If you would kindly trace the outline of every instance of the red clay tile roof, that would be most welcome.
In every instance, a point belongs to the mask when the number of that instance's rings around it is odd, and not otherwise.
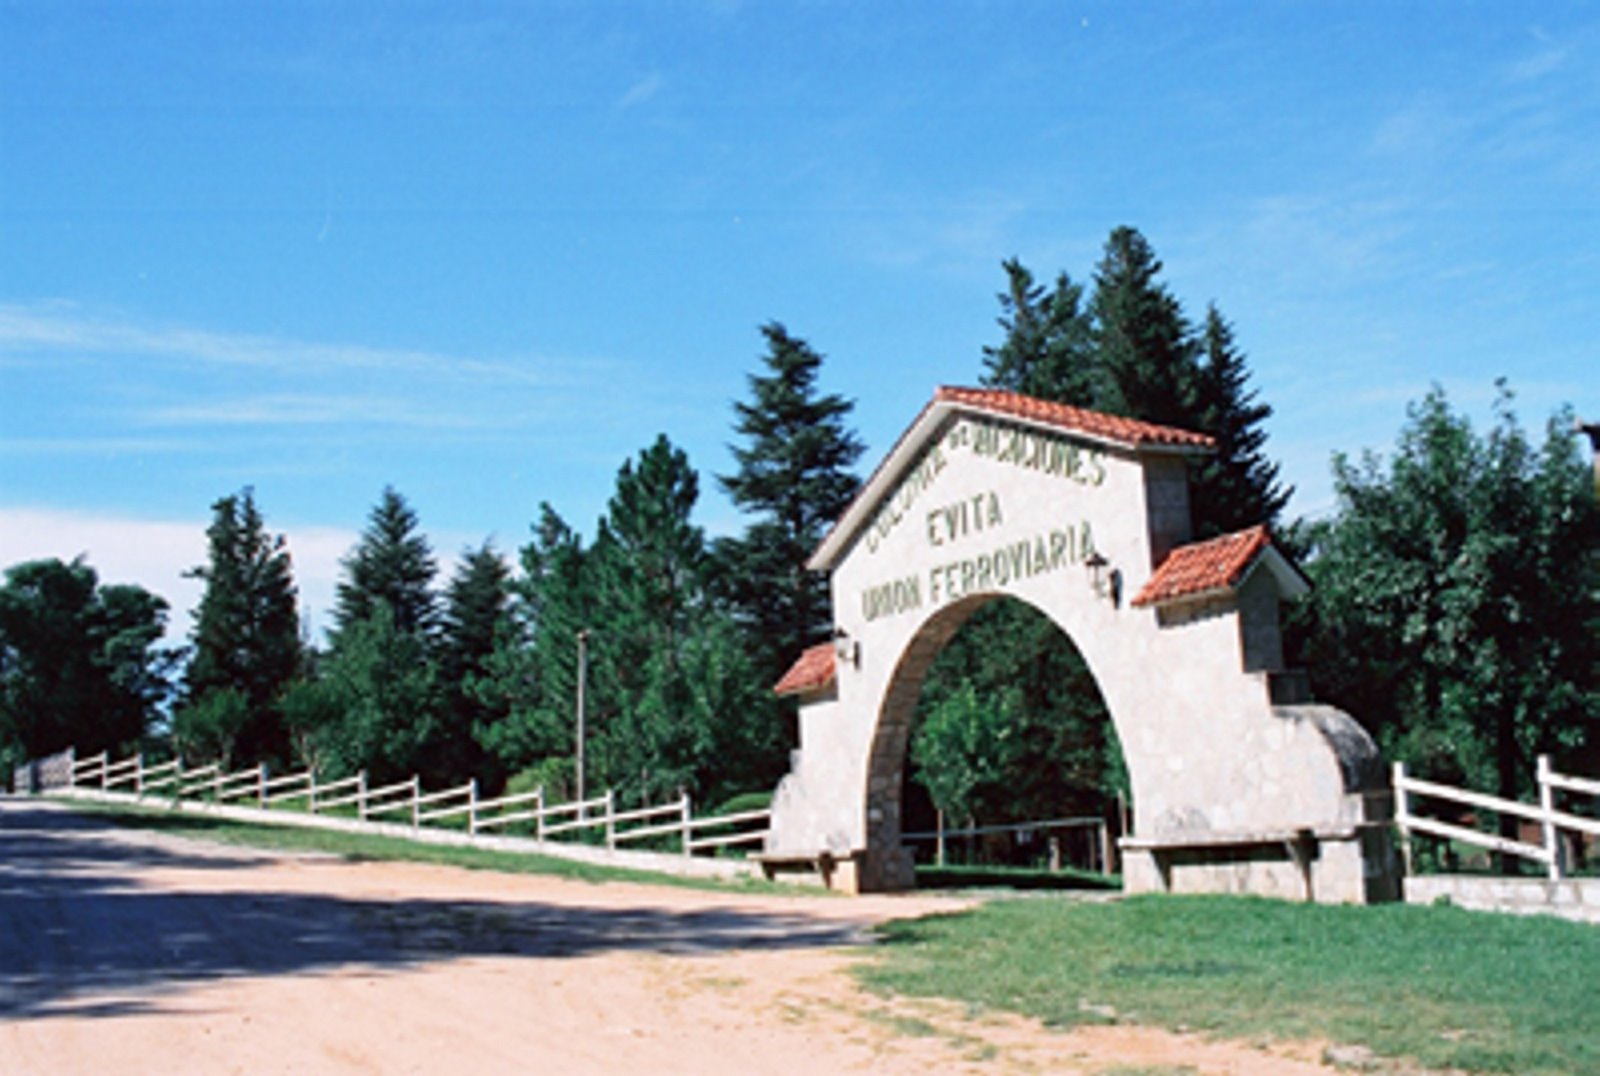
[[[1272,544],[1267,526],[1259,525],[1250,529],[1179,547],[1171,551],[1131,603],[1136,607],[1159,604],[1177,599],[1231,588],[1238,583],[1246,571],[1260,554]]]
[[[1039,399],[1011,392],[945,386],[936,391],[935,400],[969,406],[1046,424],[1135,447],[1157,445],[1214,449],[1216,441],[1210,436],[1178,428],[1163,426]]]
[[[811,646],[801,654],[773,689],[776,695],[791,695],[825,688],[835,680],[835,650],[831,641]]]

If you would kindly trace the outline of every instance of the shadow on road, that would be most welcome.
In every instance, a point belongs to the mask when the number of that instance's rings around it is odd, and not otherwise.
[[[140,873],[151,868],[226,870],[260,864],[271,857],[226,852],[189,854],[126,839],[125,831],[74,813],[12,802],[0,805],[0,1019],[124,1015],[145,1010],[164,992],[189,984],[239,976],[270,976],[352,969],[395,969],[445,959],[486,955],[560,958],[623,950],[677,954],[840,945],[861,939],[860,927],[852,923],[718,907],[686,912],[646,906],[618,909],[561,906],[532,902],[347,899],[324,895],[155,889],[141,884]]]

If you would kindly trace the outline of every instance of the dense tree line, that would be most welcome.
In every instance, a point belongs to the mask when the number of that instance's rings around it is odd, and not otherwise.
[[[270,532],[249,488],[215,502],[187,661],[160,648],[166,604],[138,587],[102,585],[83,560],[14,565],[0,587],[0,761],[13,762],[73,745],[86,752],[167,745],[196,760],[316,767],[332,775],[364,769],[380,782],[418,772],[432,785],[478,776],[482,782],[573,792],[580,635],[585,653],[585,783],[642,803],[689,791],[704,802],[774,785],[793,743],[792,708],[769,692],[788,662],[831,629],[827,583],[803,563],[858,490],[862,444],[848,424],[852,403],[820,389],[823,356],[781,324],[761,327],[765,350],[733,412],[733,470],[715,480],[746,517],[742,533],[710,541],[694,520],[702,481],[684,452],[663,435],[621,464],[603,516],[585,533],[544,503],[514,559],[487,544],[462,551],[448,580],[405,497],[384,488],[343,568],[326,646],[303,638],[287,541]],[[1581,772],[1600,772],[1600,513],[1567,416],[1556,416],[1536,446],[1522,430],[1503,391],[1492,428],[1480,435],[1437,390],[1413,406],[1393,457],[1334,461],[1339,506],[1329,518],[1279,528],[1317,585],[1291,620],[1290,647],[1309,665],[1318,694],[1363,720],[1387,753],[1431,776],[1519,794],[1540,751]],[[1219,449],[1191,472],[1196,538],[1279,520],[1289,495],[1264,445],[1269,406],[1257,398],[1231,325],[1213,303],[1195,323],[1166,284],[1152,246],[1133,228],[1115,229],[1086,284],[1060,273],[1046,286],[1017,260],[1004,261],[998,341],[981,355],[982,385],[1209,433]],[[1018,602],[997,601],[977,611],[933,665],[910,746],[908,810],[941,808],[952,822],[1108,812],[1127,778],[1094,678],[1052,622]]]

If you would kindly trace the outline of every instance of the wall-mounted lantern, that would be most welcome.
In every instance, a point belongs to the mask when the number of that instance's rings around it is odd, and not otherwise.
[[[841,627],[836,627],[833,636],[834,649],[837,657],[840,662],[859,668],[860,662],[860,642],[854,639]]]
[[[1085,559],[1084,563],[1089,575],[1091,586],[1097,596],[1106,597],[1109,585],[1107,571],[1110,562],[1097,550],[1093,550]]]

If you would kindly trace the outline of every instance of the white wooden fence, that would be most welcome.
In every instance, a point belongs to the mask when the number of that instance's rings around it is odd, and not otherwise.
[[[716,816],[695,817],[687,793],[664,804],[617,811],[614,792],[583,801],[547,804],[543,789],[491,799],[480,799],[476,780],[436,791],[424,791],[419,777],[371,788],[365,773],[321,784],[312,769],[273,777],[265,765],[225,774],[214,763],[186,770],[178,759],[147,767],[140,754],[114,763],[106,752],[71,763],[69,787],[131,792],[139,796],[205,800],[219,804],[250,800],[262,810],[298,809],[314,814],[344,810],[361,821],[401,818],[415,828],[446,823],[471,835],[519,827],[541,842],[561,835],[602,832],[606,848],[653,838],[675,844],[683,855],[765,842],[771,811],[763,809]]]
[[[1539,755],[1537,762],[1538,805],[1531,805],[1407,776],[1403,763],[1394,763],[1393,774],[1397,826],[1401,834],[1407,874],[1412,874],[1409,835],[1416,832],[1468,843],[1543,863],[1551,880],[1561,880],[1566,872],[1560,834],[1564,830],[1600,836],[1600,819],[1578,815],[1557,809],[1557,792],[1600,797],[1600,781],[1552,772],[1547,755]],[[1419,815],[1412,810],[1411,796],[1431,797],[1529,820],[1540,825],[1541,843],[1534,844]]]

